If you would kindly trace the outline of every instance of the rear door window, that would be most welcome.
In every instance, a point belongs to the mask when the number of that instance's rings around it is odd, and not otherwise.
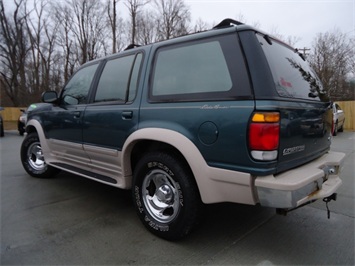
[[[304,59],[294,50],[284,44],[275,40],[271,40],[271,44],[267,42],[263,36],[259,34],[257,34],[258,39],[261,44],[268,61],[274,80],[277,92],[279,96],[289,98],[295,98],[313,100],[326,100],[322,84],[315,73]]]
[[[140,53],[108,60],[103,70],[98,84],[94,102],[107,102],[118,101],[124,103],[133,101],[135,97],[138,83],[139,73],[141,63],[142,59],[142,54]]]

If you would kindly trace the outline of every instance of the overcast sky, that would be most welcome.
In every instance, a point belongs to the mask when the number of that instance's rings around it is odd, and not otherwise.
[[[193,22],[199,18],[213,25],[216,24],[225,18],[239,18],[241,13],[248,24],[253,24],[258,23],[260,29],[269,32],[276,28],[278,33],[284,36],[295,36],[301,39],[294,45],[298,48],[311,47],[313,39],[317,33],[331,31],[337,29],[350,36],[355,36],[355,0],[298,0],[294,1],[288,0],[206,0],[184,0],[190,9]]]
[[[328,31],[340,30],[343,33],[355,37],[355,0],[185,0],[186,5],[190,8],[192,24],[200,18],[211,26],[215,25],[226,18],[240,19],[241,14],[244,18],[246,23],[253,25],[257,22],[259,28],[267,32],[271,33],[276,30],[278,34],[285,36],[293,36],[300,39],[295,45],[296,48],[311,48],[315,36],[319,33],[324,33]],[[124,0],[119,1],[121,15],[127,16],[127,9],[123,4]],[[4,0],[5,5],[13,5],[13,0]],[[63,0],[53,0],[56,1],[65,1]]]

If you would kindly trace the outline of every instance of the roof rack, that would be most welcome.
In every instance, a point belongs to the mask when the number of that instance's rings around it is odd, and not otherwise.
[[[136,44],[132,43],[133,44],[129,44],[124,50],[124,51],[132,49],[136,47],[140,47],[141,45]]]
[[[221,28],[223,27],[227,27],[233,25],[244,25],[244,23],[240,22],[239,21],[228,18],[226,19],[225,19],[219,23],[219,24],[212,28],[215,29]]]

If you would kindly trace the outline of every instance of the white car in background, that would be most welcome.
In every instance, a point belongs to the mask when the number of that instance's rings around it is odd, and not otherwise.
[[[334,122],[333,131],[333,136],[336,136],[338,132],[343,132],[345,120],[345,114],[338,104],[334,103],[333,104],[333,124]]]

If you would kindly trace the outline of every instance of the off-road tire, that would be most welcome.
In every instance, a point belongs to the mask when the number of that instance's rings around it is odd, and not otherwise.
[[[132,194],[135,207],[138,215],[142,222],[149,231],[158,236],[167,240],[178,240],[190,233],[198,221],[199,215],[201,208],[201,199],[193,176],[190,170],[184,161],[177,156],[166,152],[151,152],[144,155],[140,160],[134,169],[134,173]]]
[[[21,148],[21,161],[23,166],[27,173],[33,177],[40,178],[49,178],[55,176],[59,171],[59,170],[48,165],[45,162],[39,138],[37,132],[32,132],[27,135],[23,141]]]

